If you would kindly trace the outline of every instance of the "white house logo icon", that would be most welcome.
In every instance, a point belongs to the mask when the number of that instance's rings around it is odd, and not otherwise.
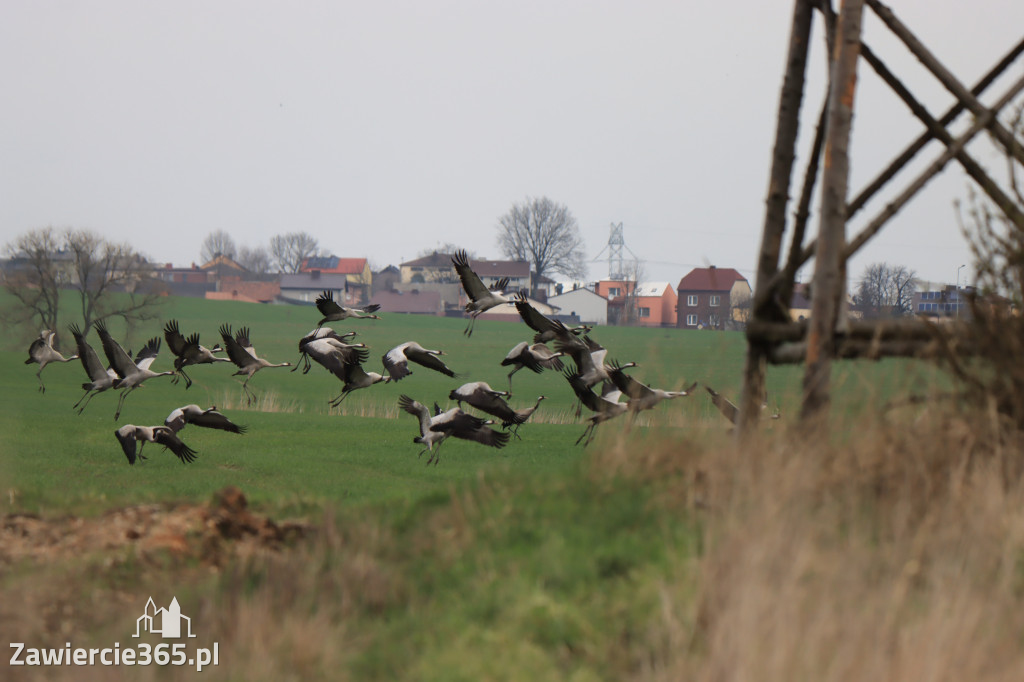
[[[175,597],[167,608],[157,609],[151,596],[145,607],[144,614],[137,619],[137,626],[136,633],[132,636],[137,638],[144,632],[156,633],[161,634],[163,638],[177,638],[182,637],[182,621],[185,622],[186,637],[193,638],[197,636],[191,632],[191,619],[181,614],[181,609]]]

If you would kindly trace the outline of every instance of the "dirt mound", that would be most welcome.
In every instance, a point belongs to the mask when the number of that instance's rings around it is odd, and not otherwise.
[[[96,518],[65,517],[54,519],[44,519],[28,514],[10,514],[0,519],[0,566],[24,559],[50,561],[97,552],[135,551],[144,555],[161,553],[198,558],[206,563],[219,564],[226,555],[280,550],[311,531],[309,523],[299,521],[275,522],[269,518],[249,511],[245,494],[237,488],[230,486],[216,493],[210,503],[202,505],[149,504],[114,509]]]

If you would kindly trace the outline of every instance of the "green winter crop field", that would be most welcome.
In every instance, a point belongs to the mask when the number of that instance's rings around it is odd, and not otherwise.
[[[481,320],[468,340],[463,321],[382,313],[384,319],[335,324],[372,348],[368,368],[379,369],[383,352],[409,339],[442,351],[457,380],[417,367],[407,379],[354,392],[338,411],[326,406],[341,384],[318,365],[307,375],[284,368],[261,370],[250,383],[259,401],[248,407],[228,364],[191,368],[192,389],[156,377],[129,397],[120,420],[114,422],[115,392],[100,394],[80,417],[72,410],[85,375],[78,361],[46,367],[46,394],[38,392],[34,366],[23,365],[30,336],[10,335],[0,354],[5,390],[0,393],[0,639],[42,647],[135,646],[130,634],[149,596],[162,606],[175,597],[199,633],[187,646],[219,646],[220,663],[201,672],[210,680],[447,680],[796,679],[842,647],[842,660],[871,660],[871,671],[893,668],[914,678],[877,625],[917,619],[927,643],[950,631],[928,614],[947,611],[920,589],[900,587],[912,559],[903,549],[935,553],[926,575],[943,580],[968,540],[980,543],[970,556],[988,558],[993,547],[1024,552],[1012,542],[983,543],[984,533],[940,537],[925,528],[952,528],[943,522],[944,490],[955,482],[959,453],[976,446],[954,419],[927,421],[927,407],[890,419],[876,409],[890,397],[925,391],[936,382],[935,370],[913,362],[840,363],[834,372],[836,430],[828,442],[805,442],[788,431],[799,404],[799,368],[769,368],[769,403],[782,413],[755,443],[739,449],[703,389],[643,414],[631,429],[623,418],[603,424],[587,449],[573,444],[585,427],[566,381],[555,372],[515,374],[513,406],[529,405],[541,394],[549,397],[508,446],[499,450],[452,439],[442,445],[439,466],[417,459],[417,420],[396,408],[399,394],[446,407],[448,391],[469,380],[505,387],[507,371],[498,364],[512,346],[532,335],[524,323]],[[643,381],[672,390],[699,380],[735,398],[745,350],[742,334],[608,327],[591,334]],[[155,319],[130,332],[112,322],[113,335],[135,350],[172,318],[210,347],[221,324],[248,325],[256,351],[273,362],[298,360],[297,340],[317,325],[316,309],[170,298]],[[189,466],[147,444],[148,461],[129,466],[112,433],[121,424],[159,425],[172,409],[191,402],[216,406],[249,429],[244,436],[189,426],[180,435],[199,455]],[[11,667],[0,674],[5,679],[137,679],[142,669]],[[961,606],[1014,604],[997,586],[1017,584],[980,571],[964,585],[992,586],[993,593],[958,595]],[[995,628],[957,638],[988,650],[1012,650],[998,633],[1020,632],[1010,610]],[[229,485],[241,489],[261,523],[210,501]],[[999,496],[983,487],[976,527],[995,528]],[[194,668],[170,666],[144,673],[160,679],[195,679]],[[829,639],[820,619],[844,625],[842,644]],[[153,369],[172,366],[165,348]],[[991,565],[1014,567],[1000,554]]]
[[[416,420],[396,407],[403,392],[425,404],[448,406],[448,392],[464,382],[484,380],[497,388],[507,387],[507,370],[499,365],[510,348],[533,334],[524,323],[482,320],[471,338],[463,336],[464,321],[385,313],[382,320],[352,320],[334,325],[339,332],[353,330],[372,349],[366,368],[381,371],[380,355],[407,339],[447,352],[443,359],[459,375],[456,380],[415,365],[412,376],[352,393],[339,409],[331,410],[326,403],[339,392],[340,382],[316,364],[307,375],[284,368],[260,370],[249,384],[259,397],[256,405],[247,406],[231,363],[188,368],[195,384],[186,391],[184,381],[172,386],[170,376],[151,379],[127,399],[119,422],[113,420],[117,392],[98,394],[80,417],[70,408],[81,396],[85,375],[80,363],[52,364],[43,372],[47,392],[36,392],[35,365],[24,365],[25,349],[2,352],[0,360],[8,367],[0,412],[4,437],[0,450],[0,467],[7,479],[5,503],[8,510],[47,513],[98,511],[106,506],[165,500],[200,500],[229,483],[243,488],[254,503],[280,509],[319,507],[327,503],[357,503],[406,499],[485,472],[509,471],[542,474],[564,471],[580,459],[583,449],[573,444],[586,425],[574,416],[574,397],[565,379],[551,370],[539,375],[523,369],[513,377],[513,407],[527,406],[543,393],[548,399],[505,449],[497,450],[451,438],[443,444],[440,466],[425,467],[412,440],[419,432]],[[744,347],[739,333],[607,327],[594,330],[593,337],[610,349],[609,358],[640,363],[633,375],[652,385],[674,390],[699,380],[734,398],[738,392]],[[219,325],[249,326],[256,352],[273,362],[297,362],[297,340],[316,326],[319,315],[314,307],[276,306],[171,298],[160,309],[160,319],[138,325],[126,340],[123,326],[111,321],[111,332],[127,348],[139,348],[150,336],[161,336],[164,321],[177,318],[184,334],[198,331],[207,347],[219,341]],[[242,436],[190,426],[180,437],[200,454],[195,464],[183,465],[158,446],[148,445],[149,460],[129,468],[112,433],[121,424],[159,425],[172,409],[193,402],[205,407],[213,404],[250,430]],[[670,436],[728,428],[701,388],[695,395],[663,404],[639,418],[636,432],[655,431]],[[785,367],[769,375],[770,402],[785,414],[795,410],[800,374]],[[880,392],[872,383],[882,378],[895,385],[905,379],[870,364],[838,380],[870,397]],[[172,357],[165,344],[152,368],[156,371],[170,370]],[[624,429],[623,420],[602,425],[593,447],[600,447],[601,436]],[[66,355],[73,351],[73,339],[66,332],[62,338]],[[86,337],[103,358],[95,331]]]

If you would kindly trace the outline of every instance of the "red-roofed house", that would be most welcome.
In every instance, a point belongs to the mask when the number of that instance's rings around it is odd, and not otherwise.
[[[738,317],[742,315],[739,309],[742,303],[750,298],[751,288],[747,279],[734,269],[711,266],[706,268],[696,268],[681,279],[678,286],[677,327],[693,329],[699,328],[724,329],[739,321]]]
[[[369,297],[372,285],[372,273],[366,258],[342,258],[333,255],[322,257],[310,257],[304,260],[299,273],[316,273],[326,275],[344,276],[346,282],[345,289],[354,300],[364,300]]]

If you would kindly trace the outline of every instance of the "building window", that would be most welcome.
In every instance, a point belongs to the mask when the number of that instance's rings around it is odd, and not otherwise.
[[[715,307],[720,306],[721,302],[721,295],[710,295],[710,306]]]
[[[698,295],[687,295],[687,306],[694,307],[698,305]]]
[[[686,326],[694,327],[697,326],[697,314],[690,314],[686,316]]]
[[[650,318],[650,307],[638,307],[638,316],[641,318]]]
[[[621,288],[617,287],[610,287],[609,290],[609,296],[612,297],[617,297],[621,295]]]

